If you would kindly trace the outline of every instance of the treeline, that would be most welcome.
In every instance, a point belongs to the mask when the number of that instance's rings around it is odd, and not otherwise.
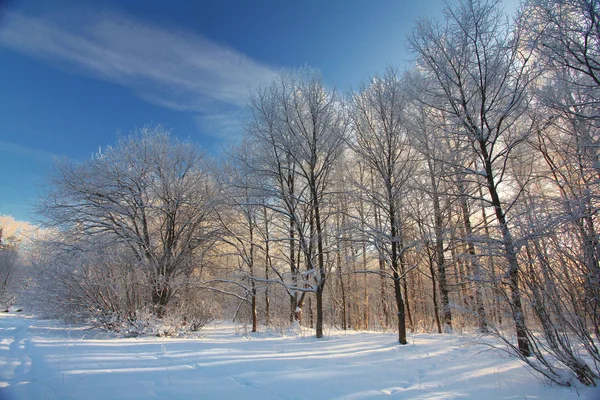
[[[282,72],[275,81],[252,92],[244,139],[228,152],[225,162],[215,167],[192,143],[176,141],[160,128],[147,128],[123,139],[80,165],[67,162],[57,165],[46,196],[39,202],[38,211],[55,233],[39,247],[37,295],[46,307],[72,317],[92,318],[113,329],[142,329],[148,316],[196,330],[216,315],[247,319],[255,332],[261,326],[301,324],[313,327],[320,338],[328,325],[346,329],[394,329],[400,344],[407,344],[406,331],[474,331],[502,339],[515,355],[552,381],[566,385],[576,380],[594,386],[598,379],[600,327],[600,246],[598,238],[600,57],[599,5],[596,0],[530,0],[512,20],[503,14],[497,1],[463,0],[447,9],[445,21],[419,21],[409,40],[416,61],[406,74],[390,67],[346,97],[324,85],[317,71],[309,68]]]

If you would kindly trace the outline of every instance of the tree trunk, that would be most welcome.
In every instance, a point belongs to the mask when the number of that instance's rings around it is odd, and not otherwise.
[[[316,338],[323,338],[323,292],[325,287],[326,277],[326,272],[324,256],[323,241],[323,234],[318,200],[316,192],[313,192],[313,201],[315,225],[317,236],[317,247],[318,271],[316,271],[318,277],[316,294],[317,302],[316,306],[317,308],[316,312],[317,316],[316,327]]]
[[[396,304],[397,308],[398,330],[398,340],[400,344],[407,344],[406,332],[405,317],[405,311],[404,304],[401,291],[401,284],[399,274],[395,271],[393,272],[394,278],[394,288]]]
[[[171,294],[170,291],[169,279],[163,271],[159,270],[154,278],[152,283],[153,287],[151,299],[153,307],[154,307],[155,313],[158,318],[163,318],[166,312],[166,307],[169,302]]]
[[[383,312],[383,324],[384,329],[389,327],[389,313],[388,306],[386,300],[387,296],[386,291],[386,286],[385,267],[385,261],[383,253],[382,255],[382,250],[378,248],[378,262],[380,274],[380,296],[381,308]],[[382,231],[381,220],[380,214],[378,209],[375,209],[375,222],[377,231]]]
[[[401,273],[403,277],[401,278],[402,284],[404,290],[404,294],[406,313],[411,331],[414,332],[414,325],[411,310],[409,299],[408,282],[407,276],[404,274],[406,273],[405,266],[404,255],[401,255],[400,257]]]
[[[252,332],[257,332],[258,330],[258,318],[257,305],[257,301],[256,290],[254,281],[252,281],[252,292],[251,290],[252,296],[251,302],[252,314]]]
[[[439,283],[442,300],[442,318],[445,331],[452,331],[452,317],[449,299],[449,294],[446,277],[446,264],[444,256],[443,222],[437,183],[431,158],[427,158],[430,181],[432,190],[432,195],[434,215],[435,249],[435,257],[439,279]]]
[[[391,265],[393,273],[394,285],[394,290],[397,309],[398,329],[398,340],[400,344],[407,344],[406,334],[405,307],[402,295],[399,259],[398,252],[398,234],[396,224],[396,214],[393,200],[393,196],[389,192],[389,215],[391,231]],[[388,190],[392,190],[389,187]]]
[[[265,325],[268,326],[270,325],[270,310],[269,287],[269,274],[271,266],[270,249],[269,220],[268,222],[267,208],[263,207],[265,230],[265,280],[267,281],[265,289]]]
[[[471,283],[474,296],[477,319],[480,332],[484,333],[488,332],[487,317],[482,297],[481,288],[481,265],[479,261],[471,238],[473,234],[469,211],[467,202],[465,198],[461,196],[460,203],[462,213],[464,230],[465,230],[464,240],[466,244],[470,262],[473,270],[473,276]]]
[[[498,302],[498,297],[500,293],[499,283],[497,278],[496,271],[496,267],[495,262],[493,257],[488,257],[489,259],[492,284],[492,306],[493,314],[494,321],[497,321],[498,325],[502,325],[502,314]],[[485,210],[485,204],[483,198],[483,191],[481,185],[478,190],[479,190],[479,195],[481,199],[481,210],[483,222],[485,236],[489,238],[490,236],[490,231],[488,221],[487,214]],[[487,252],[491,254],[491,250],[489,248]]]
[[[294,217],[289,217],[289,257],[290,269],[292,277],[292,285],[295,289],[298,285],[298,266],[296,265],[295,240],[295,230],[296,230]],[[294,289],[290,296],[290,323],[293,323],[295,321],[299,322],[299,313],[297,312],[298,304],[298,291]]]
[[[367,241],[364,233],[366,230],[365,224],[364,205],[362,197],[359,197],[359,206],[361,222],[362,262],[362,267],[363,271],[367,271]],[[369,303],[369,299],[367,289],[367,275],[365,272],[363,275],[363,300],[362,305],[363,309],[362,316],[362,322],[361,329],[368,330],[369,326],[368,313]]]
[[[257,311],[257,294],[255,278],[255,271],[254,267],[255,255],[254,257],[255,250],[254,235],[255,221],[252,216],[250,211],[248,209],[247,214],[247,219],[249,230],[250,247],[249,251],[248,260],[248,264],[250,272],[251,295],[252,297],[251,301],[252,325],[252,332],[257,332],[258,327],[257,326],[258,322]]]
[[[342,250],[340,240],[342,239],[338,238],[337,241],[336,255],[338,276],[341,294],[342,300],[342,330],[347,330],[347,309],[345,288],[342,271]],[[338,236],[340,231],[339,222],[338,224]]]
[[[527,329],[521,299],[521,295],[519,285],[519,266],[513,239],[502,207],[493,176],[492,164],[484,142],[480,141],[480,148],[482,152],[485,168],[488,189],[499,225],[502,233],[505,255],[508,265],[508,274],[507,272],[508,283],[511,293],[511,309],[516,328],[518,348],[525,358],[531,355],[527,333]]]
[[[432,289],[432,300],[434,307],[434,315],[437,327],[438,333],[442,333],[442,329],[441,324],[439,313],[439,306],[437,296],[437,288],[435,274],[434,263],[431,256],[429,258],[429,266],[431,275]]]

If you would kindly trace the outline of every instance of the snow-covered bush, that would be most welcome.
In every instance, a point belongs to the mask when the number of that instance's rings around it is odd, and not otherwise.
[[[215,320],[220,313],[217,304],[208,301],[196,299],[189,299],[176,313],[181,316],[182,320],[185,325],[187,330],[194,332],[200,330],[211,322]]]
[[[159,315],[152,301],[152,286],[148,284],[149,277],[124,246],[117,246],[100,238],[94,244],[84,248],[82,244],[75,245],[66,238],[61,241],[48,241],[37,243],[40,256],[31,268],[37,272],[25,296],[28,298],[32,309],[42,316],[89,323],[94,327],[128,336],[148,335],[165,336],[179,336],[186,332],[195,332],[200,330],[220,314],[220,307],[216,302],[208,300],[200,289],[196,289],[194,284],[196,277],[192,276],[185,277],[185,281],[176,284],[183,289],[178,292],[174,302]]]
[[[61,240],[47,240],[36,244],[38,256],[32,263],[31,270],[33,275],[27,289],[23,294],[36,312],[44,316],[80,321],[87,320],[109,327],[122,321],[135,318],[136,314],[149,300],[145,276],[137,264],[135,259],[126,252],[122,246],[111,246],[101,237],[93,244],[79,243],[66,236]]]
[[[138,310],[134,319],[124,320],[119,321],[113,325],[109,326],[104,325],[104,328],[109,329],[128,337],[147,336],[172,337],[183,336],[190,333],[198,332],[205,326],[214,320],[217,314],[214,307],[207,303],[201,303],[182,308],[172,310],[161,317],[157,317],[156,313],[149,309]]]

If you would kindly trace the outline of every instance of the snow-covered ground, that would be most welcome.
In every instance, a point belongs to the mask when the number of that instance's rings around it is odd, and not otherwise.
[[[409,345],[397,346],[394,334],[331,332],[327,338],[318,340],[310,336],[281,337],[265,334],[245,337],[231,325],[213,325],[205,329],[203,338],[187,339],[140,338],[120,339],[98,338],[98,333],[78,327],[70,327],[56,321],[40,320],[20,314],[1,314],[0,319],[0,399],[238,399],[363,399],[384,398],[407,399],[536,399],[545,400],[568,399],[599,399],[599,391],[587,388],[570,389],[547,385],[533,376],[518,362],[476,346],[466,347],[459,336],[420,334],[411,336]]]

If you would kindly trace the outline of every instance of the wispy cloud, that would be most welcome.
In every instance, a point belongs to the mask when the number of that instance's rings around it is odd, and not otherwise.
[[[249,88],[258,83],[269,81],[275,74],[274,70],[229,47],[214,42],[197,34],[176,29],[163,27],[113,11],[105,11],[98,13],[63,13],[59,15],[31,16],[13,12],[6,15],[0,30],[0,45],[37,58],[45,59],[60,67],[65,68],[128,87],[144,100],[172,109],[203,112],[218,109],[218,103],[239,108],[245,104]]]
[[[53,162],[59,157],[55,154],[47,151],[21,145],[16,143],[3,140],[0,140],[0,157],[8,157],[8,156],[24,160],[28,163],[32,161],[41,164],[48,164]]]
[[[242,136],[243,130],[243,123],[246,113],[237,110],[235,111],[226,111],[218,113],[214,113],[209,115],[200,115],[194,118],[196,125],[208,136],[222,138],[229,142],[235,142]]]

